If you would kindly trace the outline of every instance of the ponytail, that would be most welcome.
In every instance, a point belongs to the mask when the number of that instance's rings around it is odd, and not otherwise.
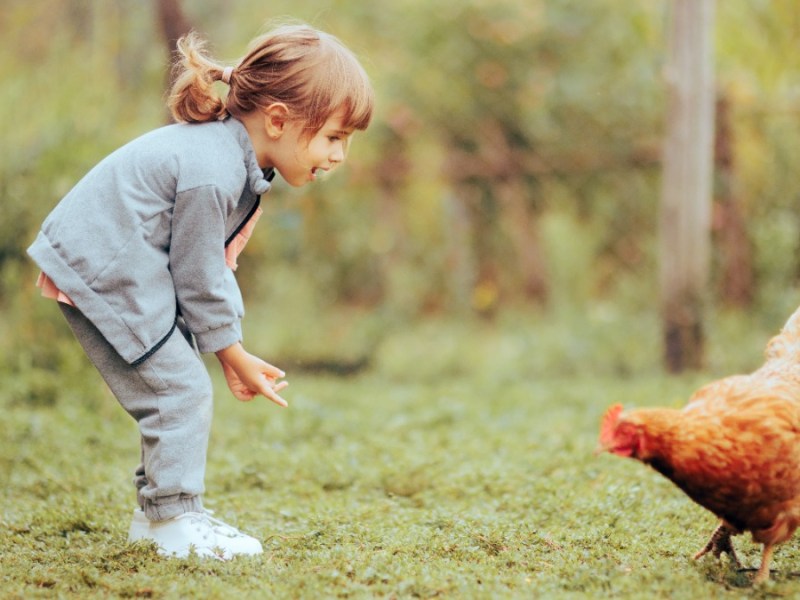
[[[312,137],[336,110],[345,109],[343,126],[360,130],[366,129],[372,116],[374,104],[374,93],[368,77],[353,53],[335,37],[302,24],[279,26],[251,42],[249,53],[236,62],[237,67],[221,66],[206,54],[204,41],[193,31],[176,43],[180,57],[175,66],[177,75],[167,103],[176,121],[194,123],[218,120],[230,115],[238,118],[255,110],[263,109],[275,103],[283,103],[289,110],[290,118],[304,122],[306,134]],[[231,87],[223,99],[214,88],[215,81],[221,81]]]
[[[180,56],[174,67],[176,75],[168,99],[168,106],[174,119],[178,122],[194,123],[218,120],[227,115],[224,102],[214,88],[214,82],[226,79],[230,80],[231,69],[220,65],[208,57],[205,51],[205,43],[194,31],[177,40],[177,50]]]

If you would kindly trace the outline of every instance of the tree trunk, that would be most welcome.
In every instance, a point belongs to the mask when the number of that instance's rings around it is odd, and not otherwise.
[[[539,233],[537,217],[528,203],[529,192],[521,178],[517,177],[495,183],[495,190],[497,201],[501,208],[501,220],[503,228],[508,235],[514,250],[514,265],[518,274],[519,287],[527,300],[540,305],[547,303],[549,293],[546,263]]]
[[[190,32],[192,27],[181,6],[181,0],[155,0],[157,12],[158,23],[170,57],[172,57],[176,47],[176,42],[182,36]]]
[[[730,102],[725,95],[720,95],[717,101],[715,146],[715,157],[717,180],[717,188],[713,224],[721,262],[720,297],[725,304],[739,308],[748,308],[752,303],[754,295],[752,249],[747,235],[744,217],[736,193],[735,176],[735,166],[733,152],[733,133],[730,121]]]
[[[524,161],[525,150],[513,147],[509,140],[513,133],[509,131],[497,119],[487,118],[477,123],[477,148],[458,140],[451,140],[444,171],[466,208],[453,213],[454,223],[450,238],[470,242],[471,247],[457,249],[451,244],[450,258],[460,267],[453,272],[460,286],[472,280],[471,304],[474,310],[483,317],[492,317],[505,299],[520,291],[525,300],[544,306],[548,299],[549,285],[544,254],[538,230],[538,215],[529,202],[530,190],[523,177],[530,172],[530,165]],[[503,235],[509,242],[509,256],[501,255],[494,240]],[[510,273],[512,293],[508,292],[501,276],[503,272]]]
[[[661,304],[663,317],[666,367],[672,372],[701,368],[703,363],[703,312],[709,275],[711,198],[712,182],[714,111],[713,37],[714,0],[673,0],[666,71],[668,102],[662,187],[662,202],[660,220]]]
[[[156,11],[158,24],[166,48],[168,59],[168,67],[165,79],[165,86],[167,90],[171,90],[174,79],[172,65],[175,58],[176,48],[176,42],[184,35],[192,31],[192,25],[182,9],[181,0],[155,0]],[[171,122],[172,118],[167,110],[167,120]]]
[[[447,298],[451,311],[465,313],[472,309],[472,295],[477,283],[477,260],[472,243],[474,228],[473,220],[468,205],[470,201],[468,197],[471,191],[468,186],[454,186],[454,191],[445,195],[442,201],[446,225],[444,233],[446,256],[446,270],[444,282],[447,287]]]

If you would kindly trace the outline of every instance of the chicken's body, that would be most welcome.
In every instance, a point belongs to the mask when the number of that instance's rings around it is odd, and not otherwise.
[[[780,334],[767,345],[765,365],[751,374],[730,377],[710,384],[697,391],[682,410],[659,408],[640,409],[623,412],[620,405],[611,407],[604,418],[600,438],[602,448],[619,455],[635,458],[649,465],[672,481],[692,499],[719,517],[722,523],[707,546],[697,554],[730,552],[733,560],[737,560],[730,544],[730,535],[749,530],[755,541],[764,544],[762,563],[756,577],[756,583],[769,577],[769,563],[774,546],[789,539],[800,524],[800,313],[799,309],[789,320]]]

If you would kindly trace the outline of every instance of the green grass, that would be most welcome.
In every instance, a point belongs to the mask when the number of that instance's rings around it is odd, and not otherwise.
[[[800,550],[793,540],[776,551],[770,584],[756,591],[748,586],[752,573],[737,573],[723,560],[690,560],[715,527],[715,520],[657,474],[630,460],[593,455],[599,419],[607,404],[680,404],[709,374],[672,378],[646,366],[658,349],[642,344],[625,363],[604,324],[581,327],[582,344],[575,332],[541,322],[537,328],[515,327],[513,321],[493,326],[458,327],[428,324],[386,340],[377,351],[374,369],[348,379],[300,373],[291,377],[290,408],[284,411],[262,400],[242,405],[219,388],[207,475],[206,503],[221,517],[263,540],[264,556],[227,562],[159,559],[152,547],[124,544],[133,503],[131,472],[139,455],[136,428],[90,370],[84,378],[65,381],[55,402],[30,405],[19,399],[4,403],[0,449],[0,590],[3,598],[690,598],[793,597],[800,593]],[[761,549],[743,535],[735,540],[742,560],[757,567]],[[617,331],[619,348],[644,337],[645,327]],[[714,346],[713,359],[724,366],[747,358],[726,356],[724,340]],[[596,368],[581,370],[577,359]]]

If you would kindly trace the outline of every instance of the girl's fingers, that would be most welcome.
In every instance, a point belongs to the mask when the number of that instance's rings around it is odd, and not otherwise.
[[[278,379],[285,377],[285,372],[278,368],[268,363],[265,363],[266,367],[265,372],[266,375],[271,378]]]
[[[270,389],[269,392],[264,394],[267,398],[282,407],[288,407],[288,403],[279,395]]]
[[[288,382],[281,382],[276,384],[274,378],[266,376],[262,381],[259,392],[267,398],[277,404],[283,407],[287,407],[288,403],[277,393],[288,386]]]

